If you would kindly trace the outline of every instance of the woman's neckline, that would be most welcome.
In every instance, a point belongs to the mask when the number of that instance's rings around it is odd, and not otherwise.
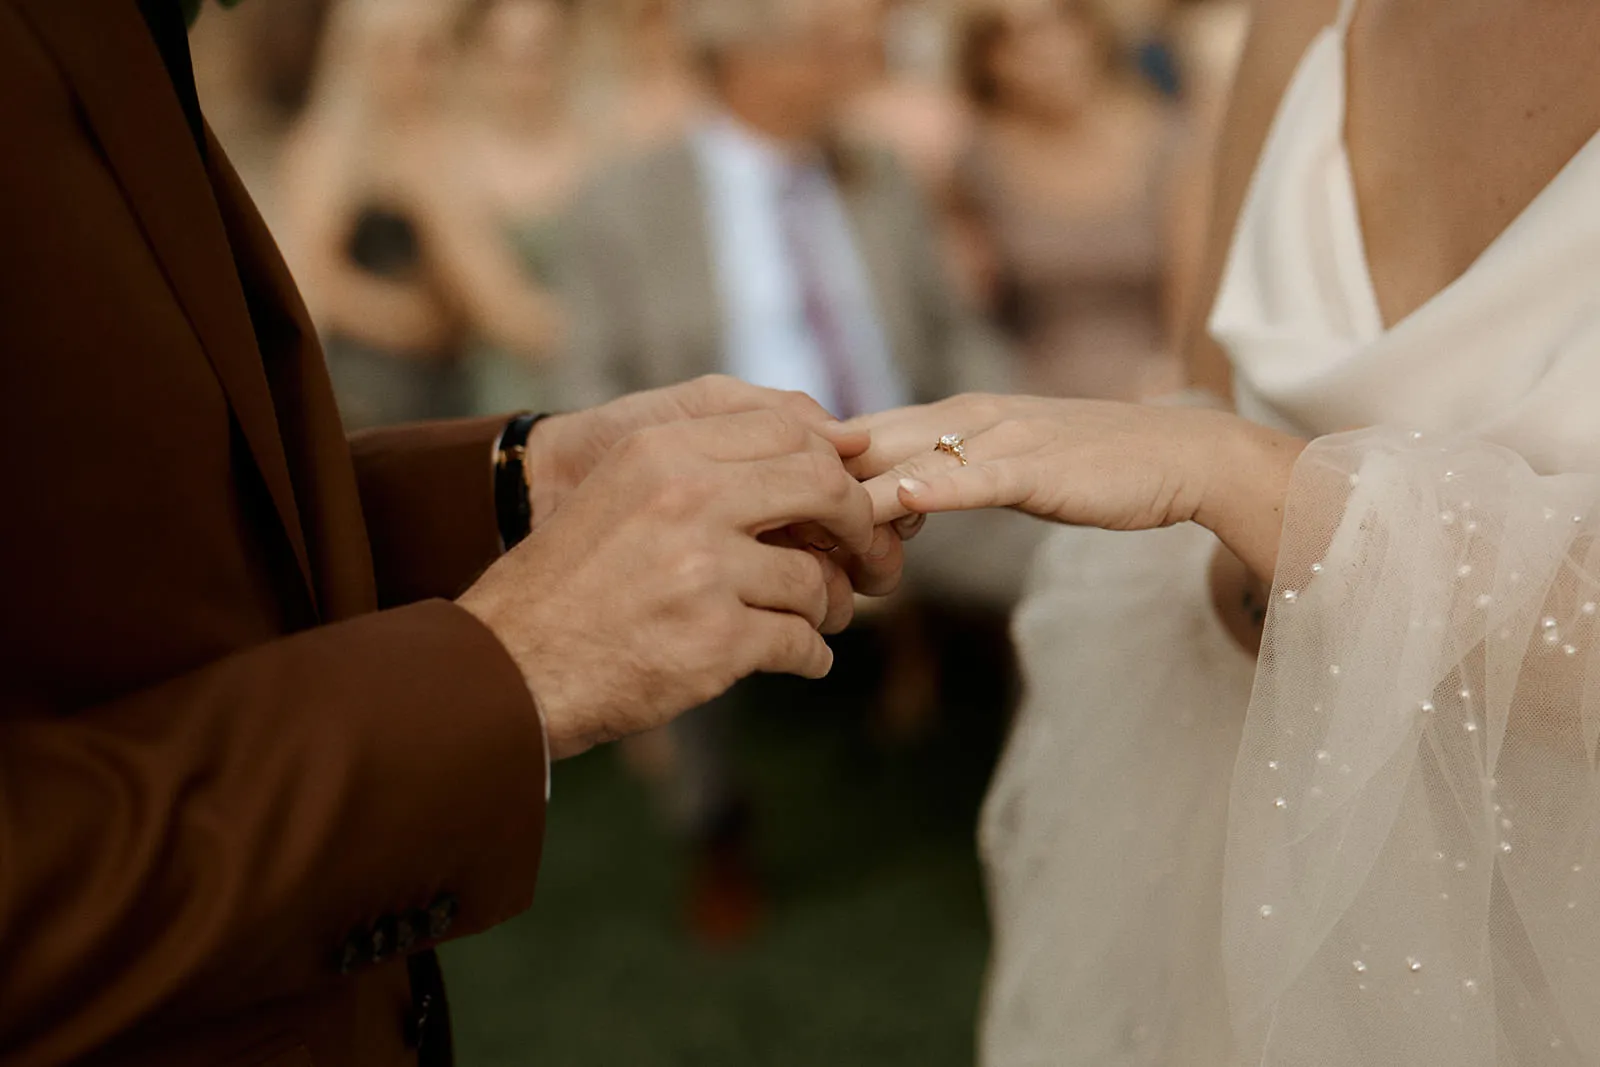
[[[1428,313],[1470,279],[1482,272],[1516,233],[1525,228],[1535,216],[1541,213],[1554,191],[1600,144],[1600,130],[1596,130],[1582,146],[1561,166],[1528,202],[1460,272],[1433,294],[1393,321],[1389,321],[1384,311],[1368,251],[1369,246],[1349,145],[1348,130],[1350,81],[1348,35],[1360,3],[1356,0],[1337,22],[1325,27],[1321,36],[1330,37],[1336,52],[1334,66],[1338,80],[1339,119],[1335,139],[1340,165],[1340,177],[1353,212],[1352,224],[1355,249],[1372,320],[1379,323],[1379,336],[1392,335]]]

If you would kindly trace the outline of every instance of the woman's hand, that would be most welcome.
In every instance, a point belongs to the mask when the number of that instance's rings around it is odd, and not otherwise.
[[[1119,530],[1139,530],[1196,520],[1214,531],[1255,572],[1269,579],[1274,570],[1289,475],[1305,443],[1222,412],[1091,401],[973,395],[864,418],[847,426],[871,432],[871,447],[847,465],[868,484],[878,525],[914,514],[1008,506],[1057,522]],[[949,433],[964,438],[965,466],[956,456],[935,447]]]

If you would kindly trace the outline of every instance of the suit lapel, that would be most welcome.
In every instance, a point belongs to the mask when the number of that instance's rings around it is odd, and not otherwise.
[[[250,316],[208,175],[156,47],[132,0],[13,0],[59,63],[81,106],[82,112],[215,372],[277,510],[310,594],[312,579],[291,480]]]
[[[339,620],[376,609],[377,602],[372,561],[353,464],[316,332],[297,288],[273,238],[232,165],[208,128],[210,170],[218,207],[237,260],[274,406],[306,541],[322,619]]]

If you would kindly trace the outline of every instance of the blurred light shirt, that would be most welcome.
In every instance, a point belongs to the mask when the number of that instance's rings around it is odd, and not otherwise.
[[[816,194],[810,197],[810,247],[825,263],[821,278],[850,362],[860,414],[906,404],[908,391],[891,363],[887,341],[874,302],[871,284],[837,187],[821,162],[798,162],[781,147],[725,114],[703,124],[691,135],[705,190],[705,211],[723,318],[723,368],[731,375],[764,387],[804,391],[837,415],[842,407],[822,351],[807,318],[802,284],[784,232],[783,196],[802,167]]]

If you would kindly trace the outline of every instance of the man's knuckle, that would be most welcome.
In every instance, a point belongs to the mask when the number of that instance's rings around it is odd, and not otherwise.
[[[807,451],[797,461],[804,477],[813,485],[829,485],[844,472],[836,456],[831,458],[814,451]]]
[[[715,553],[705,549],[695,549],[679,555],[674,571],[680,587],[693,597],[717,587],[721,583],[722,559]]]
[[[653,505],[661,514],[678,522],[693,517],[701,511],[709,495],[709,491],[705,478],[695,471],[681,467],[668,466],[658,473]]]
[[[827,570],[822,561],[812,554],[804,552],[794,552],[794,558],[789,565],[791,582],[805,592],[813,594],[821,593],[825,595],[827,582]]]
[[[777,445],[787,451],[800,451],[807,447],[811,435],[804,421],[796,412],[785,407],[776,407],[767,410],[765,414],[770,430]]]

